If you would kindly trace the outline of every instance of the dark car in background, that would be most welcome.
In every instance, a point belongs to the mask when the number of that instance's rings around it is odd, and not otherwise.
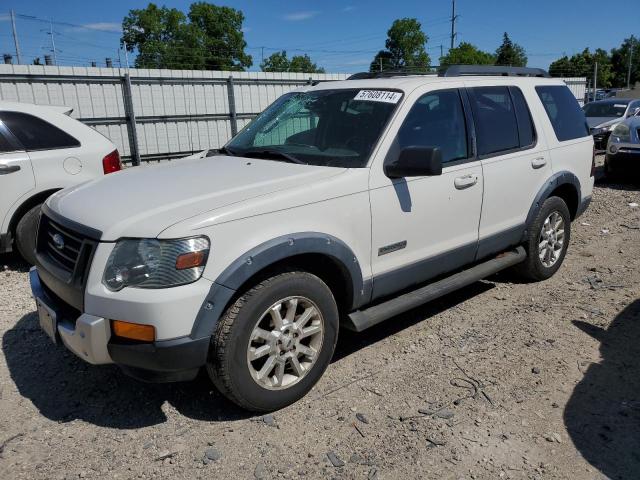
[[[625,119],[633,116],[640,111],[640,99],[611,98],[593,102],[586,104],[583,108],[590,131],[593,136],[596,150],[602,150],[606,149],[607,143],[612,130],[618,124]]]

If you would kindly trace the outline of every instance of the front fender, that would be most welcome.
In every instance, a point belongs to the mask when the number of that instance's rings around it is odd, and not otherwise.
[[[238,258],[227,267],[216,279],[196,319],[192,332],[192,339],[210,335],[214,332],[217,322],[229,301],[245,282],[262,270],[282,260],[304,254],[320,254],[330,258],[338,264],[349,277],[353,296],[352,309],[370,301],[371,293],[371,283],[364,281],[361,268],[357,258],[351,249],[343,242],[332,235],[315,232],[301,232],[279,237],[268,241],[254,248]]]

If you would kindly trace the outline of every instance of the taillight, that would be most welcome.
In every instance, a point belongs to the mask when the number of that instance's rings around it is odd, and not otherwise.
[[[122,165],[119,153],[117,149],[103,158],[102,162],[103,166],[103,171],[105,175],[111,173],[116,172],[122,170]]]
[[[595,177],[596,159],[595,148],[595,144],[593,147],[592,156],[592,161],[590,177]]]

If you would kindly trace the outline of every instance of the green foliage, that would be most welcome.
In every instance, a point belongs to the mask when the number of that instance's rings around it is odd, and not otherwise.
[[[503,36],[503,42],[497,50],[495,55],[496,57],[495,64],[498,65],[520,67],[525,67],[527,64],[527,57],[524,48],[512,41],[506,31]]]
[[[261,70],[265,72],[291,72],[314,73],[323,73],[326,71],[322,68],[317,66],[308,55],[298,55],[294,56],[289,60],[285,51],[275,52],[263,61],[260,66]]]
[[[626,87],[629,64],[629,54],[633,49],[631,75],[631,86],[635,85],[636,82],[640,82],[640,40],[631,36],[630,38],[626,38],[619,47],[611,50],[612,78],[612,84],[616,87]]]
[[[213,70],[242,70],[252,65],[252,58],[245,53],[246,43],[241,29],[244,17],[241,11],[228,7],[221,7],[205,2],[197,2],[190,5],[188,15],[174,8],[159,7],[151,2],[145,9],[132,9],[123,20],[123,34],[120,42],[131,52],[137,50],[138,54],[134,65],[138,68],[204,69]]]
[[[493,54],[482,51],[472,44],[467,42],[461,42],[457,47],[450,49],[448,53],[440,59],[440,65],[491,65],[495,64],[496,58]]]
[[[390,70],[400,70],[404,69],[413,70],[425,70],[429,68],[430,64],[430,58],[426,51],[425,46],[428,40],[427,35],[422,31],[420,22],[414,18],[404,18],[395,20],[387,33],[388,37],[385,44],[387,50],[382,50],[377,53],[372,62],[370,67],[370,71]]]
[[[599,49],[592,53],[587,47],[581,52],[570,57],[564,56],[550,64],[549,72],[552,76],[559,77],[587,77],[590,81],[593,77],[594,71],[594,64],[597,60],[598,66],[597,87],[607,88],[612,86],[613,76],[611,58],[605,50]]]

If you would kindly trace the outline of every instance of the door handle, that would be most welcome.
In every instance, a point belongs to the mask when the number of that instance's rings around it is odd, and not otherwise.
[[[543,167],[545,166],[547,162],[545,158],[543,157],[539,157],[534,159],[531,161],[531,164],[534,169],[538,169]]]
[[[468,188],[476,184],[478,180],[478,176],[470,174],[460,177],[455,178],[454,183],[456,189],[460,190]]]
[[[21,168],[20,166],[16,165],[0,165],[0,175],[4,175],[8,174],[13,173],[20,170]]]

